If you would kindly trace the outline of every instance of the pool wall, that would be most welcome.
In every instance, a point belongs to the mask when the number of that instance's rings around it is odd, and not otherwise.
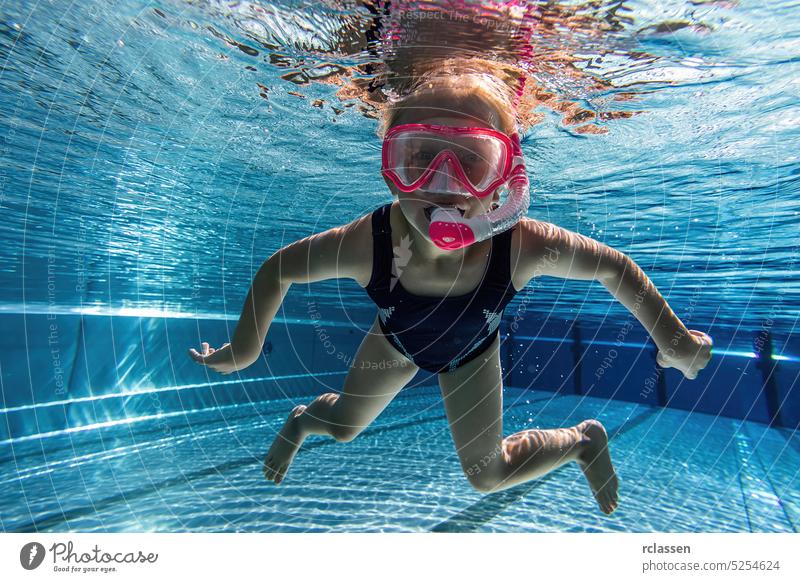
[[[250,401],[313,395],[340,389],[349,364],[370,321],[354,323],[322,318],[307,322],[276,320],[270,329],[261,360],[237,374],[220,375],[194,363],[185,353],[202,339],[218,345],[228,340],[235,320],[43,313],[0,313],[0,323],[5,332],[0,340],[0,364],[3,402],[0,411],[0,441],[61,431],[87,429],[103,423],[132,423],[152,419],[154,415],[168,415]],[[711,330],[715,341],[715,356],[696,381],[686,381],[677,370],[663,370],[655,364],[655,348],[636,327],[623,324],[596,326],[589,322],[530,317],[519,325],[503,324],[502,358],[506,385],[664,406],[794,428],[800,427],[800,363],[792,354],[800,354],[800,340],[771,329],[769,334],[723,327]],[[435,385],[434,377],[422,371],[407,388]],[[768,339],[774,357],[758,357],[752,344],[762,347]]]

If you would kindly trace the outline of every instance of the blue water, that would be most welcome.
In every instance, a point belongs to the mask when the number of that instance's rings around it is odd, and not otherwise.
[[[351,356],[375,314],[358,285],[340,280],[292,288],[270,332],[263,362],[238,376],[213,376],[187,360],[185,350],[204,341],[221,344],[231,333],[253,275],[266,257],[288,242],[356,218],[391,199],[378,173],[380,149],[375,120],[357,99],[340,100],[336,84],[297,80],[322,76],[334,66],[352,71],[379,58],[381,48],[341,40],[362,35],[370,14],[361,8],[311,2],[55,2],[0,3],[0,245],[0,481],[0,528],[9,531],[797,531],[799,518],[800,376],[798,229],[800,210],[799,10],[790,2],[628,2],[548,4],[589,19],[593,33],[575,26],[539,30],[540,59],[530,78],[557,98],[598,116],[591,132],[553,108],[540,107],[541,120],[526,135],[522,145],[534,190],[529,214],[601,240],[630,255],[647,272],[689,328],[705,330],[715,338],[715,357],[697,382],[685,382],[674,370],[655,376],[652,347],[626,311],[596,284],[538,279],[507,308],[506,316],[525,310],[519,332],[512,337],[504,324],[505,434],[531,426],[556,427],[596,415],[614,432],[613,453],[621,481],[621,507],[610,520],[598,513],[575,466],[499,494],[483,496],[471,489],[460,470],[434,379],[421,374],[367,431],[349,444],[311,437],[280,488],[263,482],[259,463],[291,405],[340,388],[345,368],[339,355]],[[772,356],[753,346],[758,334],[769,334]],[[335,353],[326,353],[319,330],[334,339]]]

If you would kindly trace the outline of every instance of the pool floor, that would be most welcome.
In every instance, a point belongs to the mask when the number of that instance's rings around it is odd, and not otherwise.
[[[366,431],[348,444],[317,436],[308,438],[280,487],[264,479],[260,463],[291,407],[310,398],[258,402],[11,443],[0,446],[0,526],[4,532],[385,532],[615,532],[792,532],[800,529],[800,433],[732,419],[580,396],[504,388],[504,434],[527,428],[570,426],[586,418],[600,418],[610,434],[613,460],[620,479],[620,506],[612,516],[604,516],[597,507],[577,465],[571,463],[539,479],[490,495],[474,491],[461,471],[437,387],[404,390]]]

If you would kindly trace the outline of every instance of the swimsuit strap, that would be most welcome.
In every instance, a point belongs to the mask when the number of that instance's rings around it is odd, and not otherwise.
[[[372,232],[374,237],[385,235],[391,235],[390,218],[390,211],[392,204],[391,202],[376,209],[372,214]]]
[[[513,233],[516,226],[495,235],[492,239],[492,246],[489,265],[488,265],[485,277],[481,287],[486,288],[492,287],[496,289],[506,289],[511,283],[511,268],[510,264],[511,252],[511,245]]]
[[[390,220],[390,210],[393,203],[388,203],[375,210],[372,214],[373,254],[372,276],[366,289],[388,293],[392,267],[393,255]]]

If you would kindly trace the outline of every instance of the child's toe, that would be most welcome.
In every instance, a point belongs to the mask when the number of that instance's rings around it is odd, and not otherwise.
[[[288,468],[288,465],[284,465],[280,467],[280,468],[277,472],[276,484],[282,482],[285,477],[286,472]]]

